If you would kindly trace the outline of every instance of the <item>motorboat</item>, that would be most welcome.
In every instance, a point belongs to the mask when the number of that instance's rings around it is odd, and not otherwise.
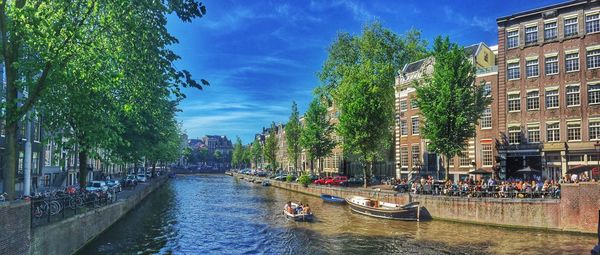
[[[287,208],[284,208],[283,212],[286,217],[295,221],[312,221],[313,219],[313,214],[311,213],[302,213],[304,212],[297,213],[291,214],[293,213],[288,212]],[[297,206],[298,208],[298,204],[295,203],[291,203],[292,212],[293,210],[295,213]]]
[[[265,180],[262,182],[262,186],[271,186],[271,184],[269,180]]]
[[[352,196],[345,199],[349,205],[351,210],[357,213],[373,217],[388,219],[411,221],[419,221],[420,215],[420,204],[417,202],[410,203],[402,205],[398,204],[385,202],[361,196]]]
[[[334,203],[338,203],[345,204],[346,202],[346,200],[344,198],[330,195],[326,194],[321,194],[320,197],[326,202]]]

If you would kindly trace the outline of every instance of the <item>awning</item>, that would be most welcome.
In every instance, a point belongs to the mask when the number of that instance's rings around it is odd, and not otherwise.
[[[566,173],[569,174],[580,174],[584,172],[591,171],[593,171],[597,172],[597,166],[587,165],[579,165],[572,168],[568,169]]]
[[[478,169],[470,171],[469,170],[469,174],[479,174],[483,175],[488,174],[492,174],[492,172],[485,170],[481,168],[478,168]]]

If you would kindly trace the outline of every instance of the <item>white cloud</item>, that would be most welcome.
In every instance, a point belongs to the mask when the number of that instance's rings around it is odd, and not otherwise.
[[[445,5],[443,8],[444,13],[447,21],[457,24],[461,26],[468,26],[473,27],[487,31],[491,31],[497,28],[492,18],[482,18],[475,16],[467,17],[454,11],[451,7]]]

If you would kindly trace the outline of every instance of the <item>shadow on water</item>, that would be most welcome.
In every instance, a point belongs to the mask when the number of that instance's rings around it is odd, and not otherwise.
[[[198,175],[194,176],[178,176],[152,194],[134,210],[81,250],[79,254],[113,254],[118,253],[159,254],[372,254],[533,254],[588,253],[595,243],[595,237],[551,232],[509,229],[439,221],[407,222],[376,219],[352,213],[346,206],[324,203],[320,198],[303,195],[271,187],[264,187],[224,175]],[[288,201],[298,201],[309,204],[317,216],[314,223],[291,222],[282,215],[283,204]]]

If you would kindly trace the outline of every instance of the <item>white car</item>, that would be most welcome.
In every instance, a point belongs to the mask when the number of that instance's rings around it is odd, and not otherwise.
[[[87,191],[91,192],[104,191],[104,192],[108,190],[109,187],[108,187],[104,181],[92,181],[90,182],[89,182],[86,188]]]
[[[146,174],[138,174],[137,176],[137,180],[140,182],[147,182],[147,179]]]

